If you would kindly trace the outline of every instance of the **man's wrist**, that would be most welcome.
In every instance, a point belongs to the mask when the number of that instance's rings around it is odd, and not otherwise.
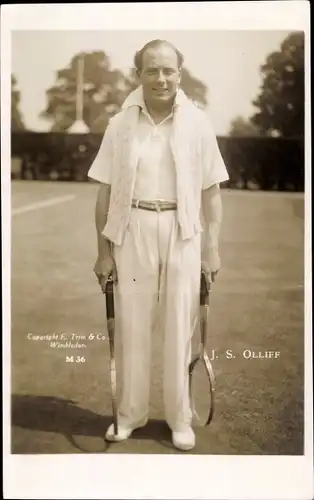
[[[98,259],[100,260],[109,256],[110,254],[111,256],[111,246],[110,241],[101,234],[101,232],[98,232]]]
[[[217,271],[220,267],[220,259],[219,255],[218,246],[216,247],[212,247],[203,249],[201,256],[201,261],[212,271]]]
[[[206,244],[205,242],[202,253],[206,255],[207,254],[214,254],[219,252],[219,248],[218,244],[216,245],[210,244]]]

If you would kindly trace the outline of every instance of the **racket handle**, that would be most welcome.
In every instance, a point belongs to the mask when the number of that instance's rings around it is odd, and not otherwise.
[[[209,290],[205,276],[203,272],[201,274],[200,294],[200,305],[202,306],[206,304],[207,302],[207,298],[209,294]]]
[[[112,319],[115,317],[114,300],[114,286],[112,278],[108,278],[110,279],[107,281],[105,293],[106,297],[106,301],[107,319]]]

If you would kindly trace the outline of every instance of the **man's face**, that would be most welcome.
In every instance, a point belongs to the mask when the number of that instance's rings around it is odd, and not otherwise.
[[[180,70],[178,67],[178,60],[176,52],[170,47],[166,45],[163,45],[146,50],[142,59],[142,67],[141,71],[138,75],[143,88],[144,97],[146,101],[158,104],[166,103],[172,100],[175,96],[180,79]]]

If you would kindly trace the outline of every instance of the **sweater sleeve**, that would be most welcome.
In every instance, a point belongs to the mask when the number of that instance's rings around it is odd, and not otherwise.
[[[92,179],[106,184],[111,185],[112,179],[112,168],[114,147],[112,125],[109,121],[109,123],[102,139],[99,150],[88,172],[88,176]]]
[[[209,118],[205,116],[203,121],[201,134],[202,138],[202,189],[205,190],[214,185],[229,180],[229,175],[220,151],[215,133]]]

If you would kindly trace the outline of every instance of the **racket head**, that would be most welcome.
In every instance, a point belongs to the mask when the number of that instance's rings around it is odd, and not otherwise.
[[[215,377],[213,368],[206,351],[203,354],[203,359],[209,379],[210,393],[210,410],[209,410],[207,419],[205,423],[205,426],[209,425],[212,420],[214,414],[215,408]]]
[[[215,403],[214,399],[215,393],[215,379],[213,370],[209,359],[206,353],[199,354],[193,358],[189,366],[189,388],[190,400],[192,411],[192,419],[195,426],[208,426],[212,420],[214,413]]]

